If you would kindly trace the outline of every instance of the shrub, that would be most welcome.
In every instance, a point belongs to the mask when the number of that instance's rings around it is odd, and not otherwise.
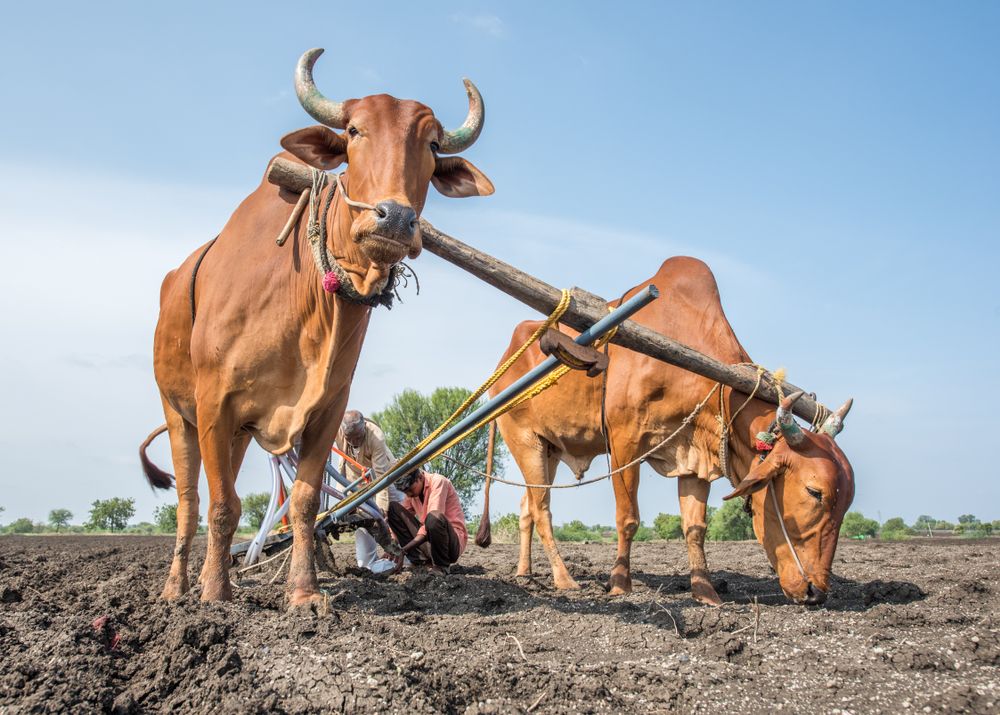
[[[161,533],[175,533],[177,528],[177,504],[171,505],[159,505],[154,511],[153,516],[157,531]]]
[[[491,522],[492,533],[494,538],[499,542],[508,543],[515,543],[519,541],[520,527],[520,514],[508,513]]]
[[[130,534],[151,535],[157,532],[157,526],[149,522],[140,522],[140,523],[133,525],[127,527],[123,532]]]
[[[678,515],[660,513],[654,520],[653,527],[660,539],[678,539],[683,538],[682,518]]]
[[[840,534],[850,538],[859,538],[876,537],[880,526],[876,520],[866,518],[861,512],[853,511],[846,514],[841,526]]]
[[[633,541],[640,542],[644,542],[651,541],[658,538],[658,532],[652,527],[645,526],[641,522],[633,538]]]
[[[710,540],[719,541],[746,540],[755,538],[751,518],[743,508],[743,501],[739,499],[733,499],[725,502],[721,508],[713,514],[707,528],[706,537]]]
[[[904,521],[900,516],[888,519],[883,525],[879,533],[879,539],[890,540],[903,540],[909,538],[911,531],[906,525]]]
[[[24,534],[33,533],[36,528],[34,523],[29,518],[23,517],[11,523],[6,529],[8,533],[17,534]]]

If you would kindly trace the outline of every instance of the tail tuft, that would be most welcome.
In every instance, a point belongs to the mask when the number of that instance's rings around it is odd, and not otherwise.
[[[151,487],[159,489],[171,489],[174,485],[174,477],[153,464],[146,454],[146,450],[154,439],[167,430],[167,425],[163,424],[152,432],[140,446],[139,451],[139,456],[143,471]]]
[[[488,512],[485,512],[480,522],[475,539],[475,543],[482,548],[487,548],[492,544],[491,525],[490,518]]]

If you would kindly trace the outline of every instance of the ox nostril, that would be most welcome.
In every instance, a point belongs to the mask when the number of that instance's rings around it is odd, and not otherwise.
[[[387,237],[403,240],[409,240],[417,224],[417,216],[415,210],[408,206],[402,205],[394,201],[382,201],[375,206],[376,220],[378,231]]]
[[[819,605],[825,602],[827,596],[826,592],[816,587],[811,582],[807,584],[807,597],[805,601],[806,605]]]

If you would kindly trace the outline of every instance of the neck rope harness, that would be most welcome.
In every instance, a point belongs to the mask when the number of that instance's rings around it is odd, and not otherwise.
[[[349,301],[371,307],[384,306],[391,310],[394,298],[399,298],[397,289],[400,283],[407,286],[410,275],[414,278],[419,294],[419,283],[413,270],[401,262],[392,266],[388,276],[371,296],[363,296],[355,288],[350,278],[327,248],[327,218],[334,196],[338,190],[346,205],[362,210],[377,210],[373,205],[351,200],[344,189],[340,173],[335,176],[335,186],[330,186],[320,211],[321,196],[328,183],[328,174],[313,167],[307,234],[316,266],[322,276],[323,291],[337,295]]]
[[[766,488],[770,495],[784,539],[803,580],[809,584],[810,580],[803,567],[788,533],[783,514],[776,496],[776,492],[772,481]],[[753,446],[759,461],[763,462],[773,449],[778,437],[778,424],[775,420],[768,430],[759,432],[754,439]],[[723,429],[723,434],[720,443],[720,463],[728,475],[728,433],[727,424],[722,416],[721,408],[722,404],[720,396],[720,419]],[[752,497],[746,496],[744,503],[744,510],[752,517]],[[728,421],[731,426],[733,420]]]

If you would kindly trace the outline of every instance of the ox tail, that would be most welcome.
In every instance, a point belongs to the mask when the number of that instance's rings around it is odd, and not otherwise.
[[[489,501],[490,489],[492,481],[491,477],[493,470],[493,462],[495,446],[497,423],[494,421],[490,423],[489,431],[487,457],[487,475],[484,488],[484,507],[475,539],[475,543],[482,548],[487,548],[492,544],[491,525],[489,510]]]
[[[139,451],[139,456],[143,471],[151,487],[159,489],[168,489],[174,486],[174,476],[157,467],[149,458],[146,453],[149,446],[155,438],[167,430],[167,425],[163,424],[152,431],[140,446]]]

